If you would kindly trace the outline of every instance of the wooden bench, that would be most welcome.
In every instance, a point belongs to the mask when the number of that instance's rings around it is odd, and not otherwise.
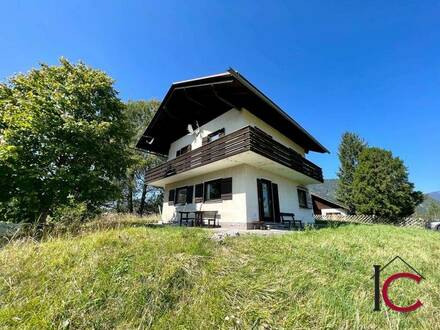
[[[304,228],[303,224],[301,220],[296,220],[295,218],[295,214],[293,213],[280,213],[280,217],[281,223],[287,225],[289,229],[295,228],[300,229],[300,230]]]

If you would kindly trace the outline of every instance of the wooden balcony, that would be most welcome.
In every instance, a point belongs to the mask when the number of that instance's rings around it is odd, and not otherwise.
[[[147,182],[152,182],[218,161],[248,151],[252,151],[273,161],[283,165],[293,170],[297,171],[318,181],[323,182],[322,169],[303,157],[298,153],[292,149],[287,147],[276,141],[272,137],[256,127],[248,126],[227,135],[219,139],[202,146],[152,169],[147,172]]]

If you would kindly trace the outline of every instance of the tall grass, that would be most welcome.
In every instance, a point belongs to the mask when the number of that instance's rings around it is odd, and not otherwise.
[[[129,227],[146,226],[158,223],[160,218],[159,214],[153,214],[141,217],[133,214],[111,213],[97,215],[94,219],[85,222],[77,220],[62,222],[56,222],[44,224],[23,223],[19,224],[0,223],[0,247],[12,241],[19,240],[41,241],[57,237],[64,237],[81,235],[87,233],[109,229]]]
[[[34,329],[39,328],[107,328],[204,329],[218,328],[229,329],[311,328],[358,329],[439,329],[440,286],[439,261],[440,237],[438,233],[415,229],[405,229],[379,225],[375,226],[350,226],[298,232],[280,236],[261,237],[249,235],[231,238],[218,242],[210,239],[211,232],[192,228],[133,228],[105,229],[78,236],[49,239],[42,243],[17,241],[10,243],[0,251],[0,325],[6,328]],[[425,305],[419,310],[409,314],[401,314],[384,309],[380,312],[373,312],[372,264],[378,263],[382,265],[397,254],[406,259],[424,275],[425,279],[418,285],[403,280],[392,288],[392,298],[404,305],[419,297]],[[398,270],[406,270],[397,263],[387,270],[384,276]]]

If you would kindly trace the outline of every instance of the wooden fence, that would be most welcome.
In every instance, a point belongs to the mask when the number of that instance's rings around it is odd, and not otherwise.
[[[385,224],[398,226],[403,227],[425,227],[426,220],[421,218],[410,218],[412,217],[397,219],[399,220],[392,220],[388,218],[384,218],[370,215],[315,215],[314,217],[316,221],[338,222],[342,222],[362,224]]]

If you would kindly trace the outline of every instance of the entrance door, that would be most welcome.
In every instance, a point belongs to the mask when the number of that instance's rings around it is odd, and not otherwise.
[[[278,185],[268,180],[264,179],[257,179],[258,204],[259,206],[259,220],[267,222],[280,222],[280,217],[278,189]]]
[[[272,189],[272,185],[270,181],[263,179],[257,179],[258,198],[259,208],[260,220],[267,222],[273,222],[273,208]]]

